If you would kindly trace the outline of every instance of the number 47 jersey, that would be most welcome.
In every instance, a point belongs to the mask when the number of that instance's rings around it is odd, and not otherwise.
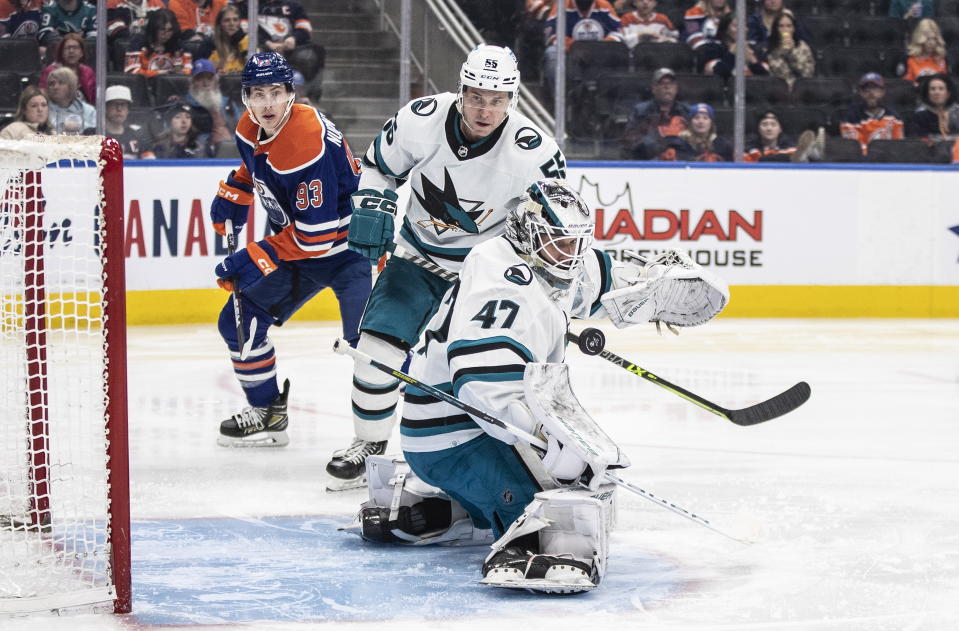
[[[487,138],[471,143],[464,138],[460,125],[462,118],[456,109],[456,94],[444,93],[411,101],[387,122],[366,153],[360,188],[394,188],[404,180],[412,186],[408,206],[396,240],[400,244],[430,258],[450,271],[458,272],[466,255],[473,246],[504,232],[507,201],[522,194],[531,183],[542,178],[565,178],[565,158],[553,139],[547,136],[525,116],[515,111]]]

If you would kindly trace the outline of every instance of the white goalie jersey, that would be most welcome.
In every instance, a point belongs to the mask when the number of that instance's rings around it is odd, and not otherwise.
[[[524,395],[524,371],[528,362],[562,362],[565,356],[565,336],[573,304],[598,305],[600,286],[585,279],[578,289],[557,293],[536,275],[505,238],[495,238],[478,245],[464,262],[459,282],[451,288],[438,312],[428,325],[421,349],[415,356],[409,372],[425,383],[435,384],[463,401],[511,423],[510,402]],[[400,431],[403,451],[419,452],[442,450],[462,444],[485,432],[510,445],[517,439],[506,430],[483,423],[459,409],[437,400],[412,386],[407,386]],[[587,269],[598,275],[602,252],[587,259]]]
[[[479,243],[503,233],[507,201],[522,194],[531,182],[544,178],[565,178],[565,158],[555,142],[522,114],[515,112],[489,137],[474,143],[468,142],[461,133],[455,93],[445,93],[413,100],[386,123],[367,151],[359,188],[394,189],[407,180],[411,188],[408,206],[396,239],[399,244],[429,258],[450,271],[458,272],[467,253]]]

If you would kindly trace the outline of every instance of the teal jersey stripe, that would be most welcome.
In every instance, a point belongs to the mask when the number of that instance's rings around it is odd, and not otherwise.
[[[523,381],[524,377],[524,372],[520,371],[512,372],[488,373],[477,373],[464,375],[456,379],[453,384],[454,396],[458,396],[462,387],[469,383],[474,381],[489,382]]]
[[[374,155],[377,167],[384,174],[397,179],[406,179],[410,170],[408,170],[401,174],[394,173],[387,165],[382,155],[380,148],[381,139],[384,132],[380,132],[374,139]]]
[[[506,344],[524,360],[528,363],[535,362],[534,356],[526,346],[507,336],[495,336],[487,338],[483,338],[476,340],[458,340],[452,343],[448,346],[447,353],[448,357],[461,349],[473,349],[472,352],[482,352],[485,347]]]
[[[401,424],[400,429],[400,434],[411,437],[419,437],[432,436],[459,431],[470,430],[479,430],[481,429],[477,423],[472,421],[450,425],[439,425],[434,427],[420,428],[411,428]]]
[[[601,287],[596,301],[592,304],[590,314],[595,314],[602,306],[600,299],[604,294],[611,290],[612,281],[611,270],[611,258],[606,252],[594,249],[597,256],[600,267],[601,277]]]

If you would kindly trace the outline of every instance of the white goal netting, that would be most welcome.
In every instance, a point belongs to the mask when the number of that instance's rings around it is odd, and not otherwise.
[[[112,608],[116,593],[112,552],[110,460],[110,370],[125,370],[125,362],[110,359],[108,302],[123,297],[111,289],[106,269],[102,137],[72,137],[0,143],[0,394],[0,613],[71,609],[77,607]],[[122,257],[122,246],[109,254]],[[126,490],[126,479],[114,486]]]

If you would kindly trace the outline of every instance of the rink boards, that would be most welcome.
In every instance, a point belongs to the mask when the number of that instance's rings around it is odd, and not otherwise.
[[[596,245],[616,255],[625,248],[650,253],[669,247],[685,248],[697,262],[719,273],[730,284],[732,297],[725,317],[959,317],[959,206],[959,170],[949,167],[821,166],[692,165],[653,163],[593,163],[570,163],[568,177],[596,212]],[[131,324],[210,322],[225,302],[226,294],[215,287],[213,267],[226,254],[225,243],[209,226],[208,210],[218,182],[236,165],[231,161],[130,161],[125,169],[128,317]],[[331,292],[324,292],[296,316],[300,320],[338,320],[338,310]],[[255,207],[245,236],[249,241],[266,235],[265,215]]]

